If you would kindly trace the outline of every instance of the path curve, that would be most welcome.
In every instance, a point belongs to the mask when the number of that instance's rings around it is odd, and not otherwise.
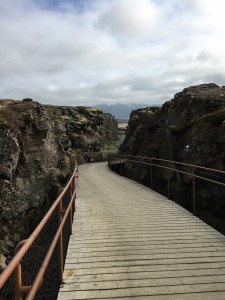
[[[94,163],[79,166],[79,187],[76,208],[77,209],[68,251],[64,274],[65,284],[61,287],[58,299],[135,299],[139,300],[148,299],[167,300],[206,299],[225,299],[225,237],[173,202],[142,185],[111,172],[108,168],[106,163]]]

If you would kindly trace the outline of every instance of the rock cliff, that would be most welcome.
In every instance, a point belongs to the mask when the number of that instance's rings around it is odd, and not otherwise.
[[[29,99],[24,99],[24,101],[0,100],[0,254],[7,256],[16,243],[25,237],[28,232],[33,228],[49,206],[56,197],[69,174],[70,170],[70,154],[82,152],[99,152],[104,144],[104,143],[117,138],[117,123],[110,114],[105,114],[97,108],[56,106],[42,105]]]
[[[188,87],[181,92],[177,93],[172,100],[168,101],[161,107],[152,107],[135,110],[131,114],[124,143],[120,146],[120,152],[128,154],[146,156],[172,160],[218,169],[225,170],[225,86],[220,87],[212,83]],[[210,191],[207,184],[199,182],[198,191],[200,191],[198,197],[198,215],[203,219],[207,221],[210,219],[214,227],[225,233],[225,204],[224,200],[225,192],[224,188],[214,187]],[[174,175],[174,190],[171,197],[185,207],[190,209],[191,197],[190,182],[186,179]],[[160,179],[161,174],[158,174],[158,181],[157,190],[166,195],[166,180]],[[143,182],[149,181],[148,175],[143,173]]]

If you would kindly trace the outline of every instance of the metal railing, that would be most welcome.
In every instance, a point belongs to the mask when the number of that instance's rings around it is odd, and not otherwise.
[[[164,174],[164,180],[167,186],[163,188],[166,189],[166,196],[170,199],[171,191],[171,178],[175,173],[184,175],[190,179],[192,188],[191,195],[192,193],[192,211],[195,216],[196,214],[196,180],[200,180],[220,186],[225,187],[225,171],[204,167],[195,165],[162,159],[146,157],[138,156],[126,155],[112,154],[108,156],[108,162],[109,168],[117,173],[126,177],[131,178],[137,181],[141,182],[141,169],[144,166],[149,169],[149,187],[153,189],[154,187],[154,175],[153,168],[157,169],[158,168],[166,171],[166,174]]]
[[[72,234],[72,229],[73,215],[75,211],[75,204],[78,181],[78,172],[77,163],[75,162],[70,165],[73,169],[72,173],[66,185],[59,196],[54,202],[32,234],[25,240],[18,243],[15,249],[15,254],[12,260],[0,275],[0,299],[14,299],[18,300],[27,299],[57,299],[58,290],[60,285],[63,284],[63,271],[70,234]]]

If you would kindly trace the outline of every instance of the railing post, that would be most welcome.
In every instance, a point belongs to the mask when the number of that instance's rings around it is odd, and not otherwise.
[[[141,184],[141,180],[142,168],[142,157],[139,162],[139,181]]]
[[[23,298],[23,296],[21,296],[25,293],[28,293],[31,287],[32,286],[23,286],[22,283],[22,271],[21,262],[19,261],[14,271],[15,279],[15,300],[22,300]],[[17,245],[14,250],[14,254],[15,256],[24,244],[25,244],[26,240],[21,240]]]
[[[72,227],[73,219],[72,221],[73,211],[73,207],[71,206],[69,215],[70,223],[70,236],[72,233]],[[73,181],[72,179],[70,186],[70,201],[72,201],[73,191],[73,187],[74,189],[73,185]]]
[[[59,276],[60,278],[60,283],[62,286],[63,282],[63,244],[62,229],[59,237],[59,266],[60,272]],[[62,198],[59,203],[59,225],[61,224],[62,220]]]
[[[76,210],[76,192],[75,194],[74,199],[72,207],[73,207],[73,212],[77,211]],[[74,185],[75,190],[76,188],[76,183],[77,177],[77,173],[76,171],[73,183]]]
[[[21,263],[19,263],[16,268],[15,271],[15,300],[22,300],[22,288],[21,290],[22,284],[22,280],[21,267]]]
[[[138,176],[137,180],[139,183],[140,179],[140,168],[139,161],[137,161],[137,178]]]
[[[196,189],[195,184],[196,186],[195,178],[196,180],[195,175],[195,167],[193,167],[192,172],[192,188],[193,192],[192,190],[193,198],[193,208],[192,206],[193,211],[193,215],[196,215]]]
[[[122,172],[122,165],[121,167],[122,161],[121,157],[120,160],[120,176]]]
[[[152,159],[150,159],[150,174],[151,184],[150,182],[151,186],[151,190],[153,187],[153,180],[152,167]]]
[[[168,191],[167,189],[168,195],[168,200],[170,197],[170,177],[169,179],[170,175],[170,172],[169,167],[170,169],[170,164],[168,161],[167,166],[167,172],[168,170],[167,175],[167,180],[168,188],[167,186]]]

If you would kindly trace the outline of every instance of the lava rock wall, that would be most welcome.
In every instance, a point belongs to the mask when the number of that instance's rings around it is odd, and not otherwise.
[[[77,153],[84,152],[99,152],[105,143],[110,140],[116,139],[117,135],[117,123],[112,115],[104,114],[99,108],[57,106],[43,105],[25,98],[26,101],[0,100],[0,248],[1,264],[4,268],[5,257],[11,255],[11,251],[17,242],[24,238],[33,228],[44,214],[51,203],[55,199],[70,173],[70,156]]]
[[[222,170],[225,170],[225,87],[220,87],[212,83],[188,87],[181,92],[176,94],[172,100],[166,102],[160,107],[150,107],[133,111],[131,114],[125,139],[120,148],[120,152],[124,154],[130,154],[170,160]],[[215,185],[211,185],[199,180],[196,184],[196,190],[197,212],[198,216],[225,234],[225,189]],[[192,196],[192,180],[177,173],[171,172],[170,176],[171,190],[171,198],[186,208],[191,210]],[[167,196],[167,177],[162,170],[158,168],[154,170],[154,179],[155,189],[161,193]],[[150,173],[148,169],[143,168],[141,176],[141,181],[147,185],[150,181]],[[132,167],[127,164],[127,168]]]

